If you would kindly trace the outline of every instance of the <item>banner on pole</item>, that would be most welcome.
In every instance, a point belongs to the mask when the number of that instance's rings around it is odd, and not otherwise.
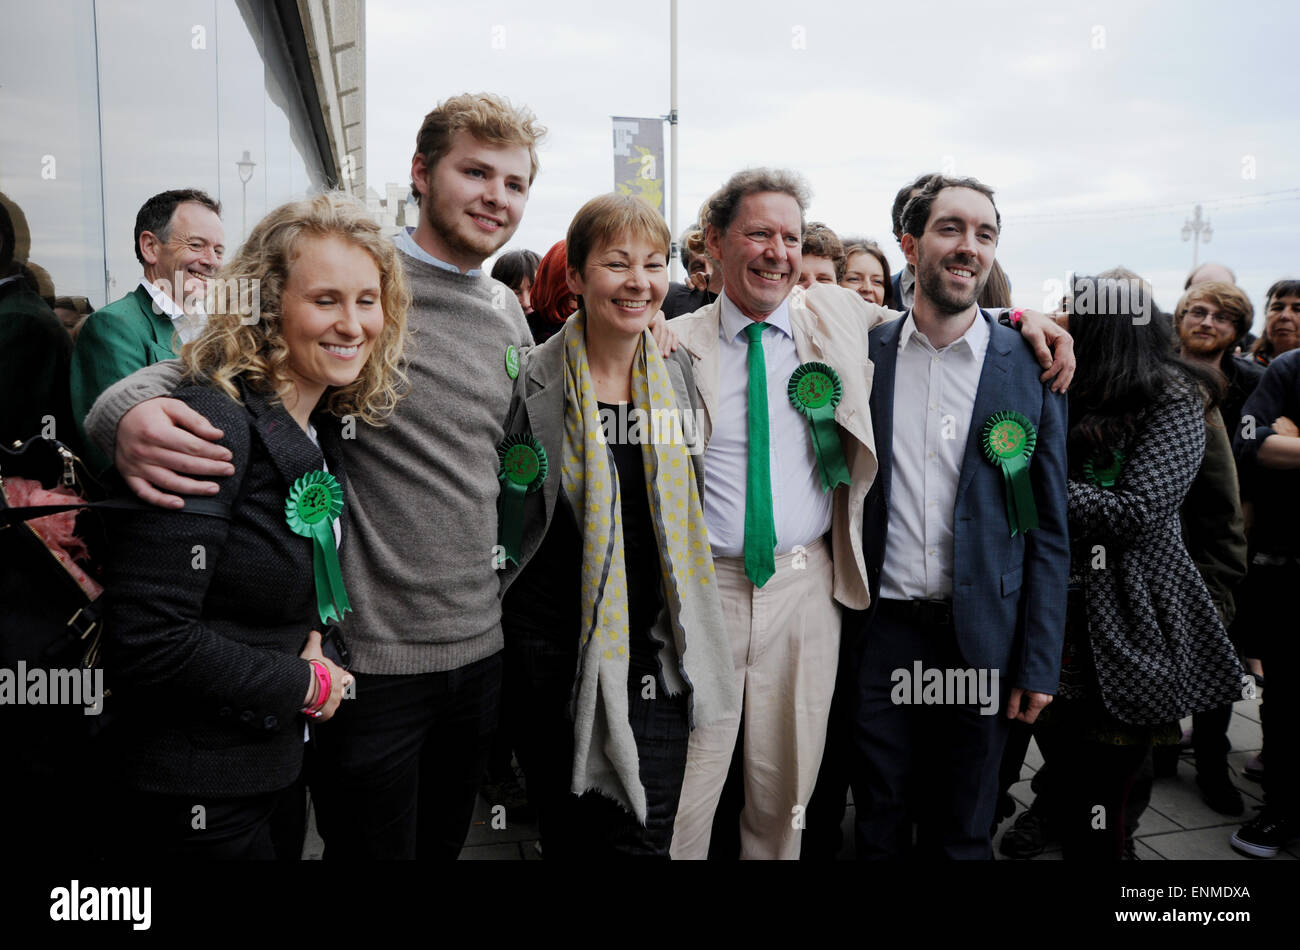
[[[613,145],[615,190],[619,193],[639,196],[664,216],[664,159],[663,120],[658,118],[613,117]]]

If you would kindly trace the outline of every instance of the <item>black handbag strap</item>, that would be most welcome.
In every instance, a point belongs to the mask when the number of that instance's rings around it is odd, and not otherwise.
[[[76,504],[20,507],[6,507],[0,510],[0,528],[57,513],[90,508],[162,512],[169,511],[215,517],[231,520],[231,504],[210,499],[188,499],[182,509],[166,509],[131,498],[114,498],[102,501]]]

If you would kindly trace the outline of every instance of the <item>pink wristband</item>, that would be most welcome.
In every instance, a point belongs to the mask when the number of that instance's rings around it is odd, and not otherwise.
[[[323,663],[317,660],[310,660],[318,686],[318,695],[316,701],[303,711],[315,718],[319,718],[319,712],[329,699],[332,687],[332,678],[330,673]]]

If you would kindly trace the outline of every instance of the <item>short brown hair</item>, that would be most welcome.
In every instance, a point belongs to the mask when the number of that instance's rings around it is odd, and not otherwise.
[[[902,213],[903,231],[917,238],[921,237],[928,222],[933,201],[940,192],[948,188],[965,188],[976,191],[988,198],[995,211],[995,221],[1000,237],[1001,223],[1000,213],[997,209],[992,188],[973,178],[952,178],[937,174],[932,176],[921,192],[907,202]]]
[[[1187,311],[1192,303],[1203,301],[1216,307],[1224,314],[1232,318],[1238,340],[1248,331],[1253,321],[1253,307],[1247,295],[1236,286],[1225,282],[1212,281],[1194,285],[1184,293],[1175,308],[1174,317],[1175,327],[1180,326]]]
[[[671,244],[671,234],[661,214],[640,197],[615,193],[606,193],[590,200],[579,209],[568,230],[565,242],[567,265],[581,273],[591,251],[618,238],[624,234],[645,238],[660,247],[666,258]]]
[[[506,98],[490,93],[466,93],[441,101],[436,108],[425,116],[417,136],[415,155],[422,156],[430,169],[448,152],[457,133],[467,131],[477,139],[490,144],[526,146],[529,151],[531,165],[529,184],[535,179],[539,166],[535,145],[545,136],[547,130],[537,123],[535,115],[524,106],[515,107]],[[412,180],[411,192],[418,205],[421,195]]]
[[[793,171],[784,169],[754,168],[736,173],[716,192],[708,200],[701,213],[701,225],[705,227],[714,226],[720,233],[726,231],[734,220],[744,197],[753,194],[772,192],[789,194],[799,206],[801,219],[801,231],[804,223],[803,216],[811,199],[811,193],[804,179]]]
[[[840,239],[828,226],[820,222],[808,222],[804,229],[802,247],[802,255],[823,257],[832,260],[837,280],[842,279],[846,258],[845,249]]]

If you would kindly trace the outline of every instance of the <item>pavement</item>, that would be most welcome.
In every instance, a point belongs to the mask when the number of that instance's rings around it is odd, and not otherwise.
[[[1190,755],[1181,755],[1176,776],[1155,779],[1150,804],[1140,821],[1135,843],[1140,860],[1257,860],[1238,854],[1228,843],[1233,831],[1255,814],[1254,806],[1262,804],[1263,792],[1259,784],[1243,777],[1244,764],[1260,751],[1262,741],[1258,700],[1237,701],[1229,727],[1231,779],[1242,793],[1247,812],[1241,817],[1229,817],[1213,811],[1203,801],[1195,782],[1195,769]],[[480,795],[460,860],[541,860],[536,822],[510,822],[492,811]],[[1029,782],[1043,761],[1036,744],[1031,742],[1019,781],[1009,790],[1017,803],[1016,815],[1002,822],[994,841],[995,852],[1002,835],[1034,800]],[[845,818],[841,860],[853,860],[853,806],[850,801]],[[319,859],[323,847],[312,820],[303,858]],[[1300,860],[1299,840],[1272,860]],[[1062,860],[1059,845],[1052,845],[1034,861]],[[1182,722],[1185,730],[1191,727],[1190,717]]]

